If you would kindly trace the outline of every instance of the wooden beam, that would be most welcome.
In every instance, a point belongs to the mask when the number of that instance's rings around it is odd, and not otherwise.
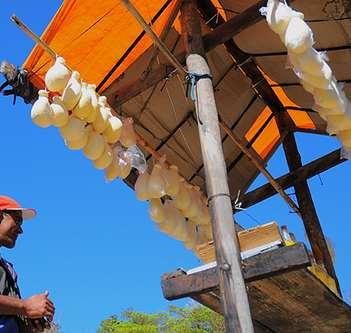
[[[259,254],[248,258],[243,261],[243,271],[245,282],[249,282],[259,280],[281,274],[286,272],[303,268],[311,265],[310,258],[307,249],[303,243],[298,243],[291,246],[286,246]],[[165,274],[162,278],[161,284],[164,297],[168,300],[172,300],[208,292],[217,289],[219,285],[219,276],[217,267],[213,267],[205,270],[188,275],[186,273],[175,275]]]
[[[166,78],[174,72],[174,67],[171,65],[161,65],[155,68],[145,80],[139,79],[129,84],[122,86],[119,84],[117,79],[107,88],[101,93],[108,97],[109,104],[114,108],[118,107],[139,94]],[[232,38],[243,30],[263,19],[262,16],[257,9],[266,4],[266,1],[260,1],[240,14],[235,16],[223,24],[220,31],[225,31],[225,35],[223,36],[215,30],[206,34],[203,38],[206,53],[222,43],[223,38],[228,40]],[[186,50],[182,50],[175,56],[181,64],[185,64]]]
[[[284,191],[281,187],[266,168],[261,159],[257,157],[255,153],[254,154],[252,150],[248,149],[242,139],[236,136],[226,124],[222,121],[219,122],[221,126],[226,133],[234,143],[248,158],[261,173],[266,177],[270,184],[275,190],[292,209],[296,213],[300,215],[299,209],[295,203]]]
[[[256,64],[253,57],[241,50],[236,44],[233,39],[222,40],[228,52],[239,68],[252,82],[252,87],[258,94],[267,106],[269,106],[273,114],[284,113],[285,115],[285,108],[269,84]],[[223,17],[219,14],[217,9],[210,0],[203,0],[198,2],[200,11],[205,20],[207,21],[209,26],[215,30],[211,32],[216,34],[219,29],[223,30],[223,26],[226,26],[229,21],[226,22]],[[261,1],[253,6],[258,13],[259,8],[266,4],[266,1]],[[214,15],[218,15],[216,20],[210,20]],[[250,14],[246,14],[248,18],[254,13]]]
[[[298,182],[308,179],[315,176],[320,173],[325,171],[346,161],[347,160],[341,157],[341,151],[342,150],[338,149],[303,166],[291,172],[276,179],[276,182],[280,185],[282,189],[286,189],[293,186]],[[268,183],[256,189],[241,196],[239,200],[242,204],[242,207],[247,208],[272,196],[277,193],[270,183]]]
[[[334,268],[333,263],[326,240],[324,236],[308,185],[307,180],[302,180],[294,184],[295,194],[303,221],[306,233],[310,242],[312,251],[316,262],[323,265],[330,276],[334,278],[336,284],[339,292],[341,295],[341,291]],[[290,172],[298,169],[302,167],[301,157],[299,153],[296,141],[293,133],[292,132],[285,136],[282,143],[285,155],[289,168]],[[278,128],[282,129],[286,124],[287,119],[285,118],[277,117]]]
[[[204,45],[206,50],[211,49],[215,46],[222,44],[230,40],[234,37],[234,33],[237,34],[258,22],[263,18],[259,10],[262,7],[266,6],[268,0],[261,0],[247,9],[240,14],[237,15],[227,21],[222,21],[220,25],[216,29],[204,36]],[[199,6],[204,7],[208,6],[208,0],[204,1],[198,1]],[[214,14],[218,12],[217,8]],[[211,8],[213,5],[211,2]]]
[[[183,67],[179,62],[177,58],[173,55],[165,44],[154,32],[137,10],[132,3],[128,0],[121,0],[124,5],[133,17],[137,20],[140,25],[158,48],[168,60],[177,70],[180,73],[186,74],[186,73]]]
[[[202,122],[198,121],[198,126],[201,148],[205,169],[207,193],[209,198],[209,204],[216,254],[219,270],[219,283],[227,333],[233,332],[242,333],[254,333],[247,293],[241,269],[241,261],[238,241],[234,226],[229,190],[227,180],[226,168],[221,140],[220,132],[212,82],[210,78],[210,70],[204,57],[205,53],[202,42],[200,19],[196,7],[196,0],[185,0],[181,9],[181,19],[182,35],[187,55],[186,61],[188,72],[201,78],[197,82],[194,88],[196,113]]]

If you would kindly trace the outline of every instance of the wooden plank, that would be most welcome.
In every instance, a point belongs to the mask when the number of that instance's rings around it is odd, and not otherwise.
[[[204,57],[205,53],[202,43],[201,27],[199,15],[196,6],[196,0],[185,0],[181,9],[181,19],[182,35],[187,55],[186,61],[188,72],[202,77],[194,86],[196,99],[195,104],[197,115],[202,120],[198,122],[201,150],[205,169],[207,193],[209,198],[209,206],[217,261],[219,268],[219,283],[227,333],[231,332],[246,333],[253,332],[253,327],[246,289],[241,268],[240,251],[237,236],[235,231],[225,163],[220,133],[217,108],[216,107],[210,70]]]
[[[242,264],[244,277],[246,282],[254,281],[279,274],[289,271],[299,269],[310,265],[310,259],[307,251],[303,243],[294,244],[296,245],[283,247],[270,251],[245,259]],[[201,293],[206,293],[219,287],[219,281],[218,268],[214,267],[188,275],[181,273],[177,275],[171,275],[167,274],[162,277],[162,289],[165,298],[169,300],[177,299]]]
[[[306,269],[301,269],[259,281],[255,281],[249,284],[249,290],[250,304],[253,310],[254,318],[265,325],[269,327],[275,332],[279,332],[300,333],[304,332],[333,333],[346,333],[351,332],[351,307],[331,291],[316,277]]]
[[[341,158],[341,150],[337,149],[330,153],[307,164],[294,170],[289,173],[278,178],[276,180],[280,185],[284,189],[291,187],[302,180],[306,180],[337,165],[342,163],[346,161],[346,159]],[[271,185],[272,184],[268,183],[256,189],[241,196],[238,200],[242,203],[242,207],[247,208],[272,196],[278,194]]]
[[[240,249],[242,258],[246,257],[246,253],[251,252],[258,248],[263,249],[264,245],[268,247],[272,244],[282,244],[283,240],[281,236],[279,228],[276,222],[271,222],[266,224],[248,229],[243,230],[238,232],[238,236],[239,244]],[[215,251],[213,241],[207,243],[199,245],[196,250],[197,255],[201,258],[202,261],[206,263],[210,262],[215,261]]]
[[[264,279],[255,281],[248,283],[248,292],[253,315],[254,322],[261,328],[267,328],[266,332],[311,333],[351,333],[351,307],[330,290],[313,274],[307,269],[299,269]],[[191,296],[194,299],[220,313],[222,313],[220,306],[219,291],[215,289],[209,293]],[[262,332],[258,330],[255,324],[255,332]]]

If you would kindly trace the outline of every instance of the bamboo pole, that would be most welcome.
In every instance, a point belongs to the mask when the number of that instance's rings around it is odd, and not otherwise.
[[[55,60],[56,60],[57,55],[55,51],[52,49],[35,34],[14,14],[9,18],[17,25],[17,26],[35,41]]]
[[[137,20],[140,25],[144,30],[151,38],[155,44],[166,57],[174,66],[179,72],[180,73],[186,74],[186,71],[176,57],[172,54],[164,43],[153,31],[141,15],[129,0],[121,0],[127,9],[136,20]]]
[[[57,54],[48,44],[43,41],[28,27],[15,15],[11,15],[11,20],[23,31],[31,38],[35,41],[55,60],[58,55]],[[157,160],[160,160],[163,156],[153,149],[142,137],[142,136],[137,133],[135,133],[138,144],[142,147]],[[119,115],[118,114],[112,107],[111,109],[115,115]],[[72,72],[72,69],[66,64],[67,68],[69,68]]]
[[[164,27],[159,37],[159,39],[164,43],[166,39],[168,34],[171,29],[174,22],[178,14],[183,1],[184,0],[176,0],[176,2],[174,5],[172,12],[169,17],[168,17]],[[151,57],[151,59],[147,67],[145,77],[142,78],[145,79],[148,73],[152,68],[155,62],[160,51],[158,47],[156,47],[153,51]]]
[[[294,202],[285,192],[269,172],[264,166],[251,152],[245,145],[240,138],[238,138],[224,122],[225,121],[220,120],[220,125],[229,137],[239,148],[251,161],[257,168],[267,179],[272,186],[281,196],[292,209],[296,213],[301,217],[301,215],[298,206]]]
[[[224,311],[225,323],[227,333],[250,333],[254,332],[246,289],[241,268],[241,259],[238,239],[234,227],[231,202],[227,180],[226,168],[222,146],[219,126],[218,115],[216,107],[212,82],[210,77],[200,79],[195,86],[196,90],[196,99],[195,103],[198,120],[198,127],[206,177],[206,184],[212,221],[217,264],[219,268],[219,276],[222,306]],[[186,62],[189,73],[195,73],[199,75],[210,75],[210,70],[204,56],[205,55],[202,38],[200,21],[196,8],[196,2],[192,0],[185,0],[181,9],[182,35],[187,53]]]

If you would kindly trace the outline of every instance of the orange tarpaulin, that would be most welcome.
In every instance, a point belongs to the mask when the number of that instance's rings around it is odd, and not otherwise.
[[[72,0],[64,2],[41,37],[58,54],[63,56],[70,67],[80,72],[83,79],[90,83],[99,84],[143,31],[137,22],[125,8],[120,1],[112,0],[97,1],[93,0]],[[152,27],[156,33],[160,33],[174,5],[174,1],[166,0],[156,0],[150,1],[134,0],[133,3],[148,22],[155,21]],[[42,78],[53,62],[53,61],[38,44],[32,51],[22,67]],[[137,44],[118,68],[107,81],[102,88],[106,87],[115,79],[153,43],[145,33]]]
[[[83,80],[101,87],[98,91],[103,91],[152,45],[151,39],[144,33],[139,25],[120,1],[112,0],[97,1],[93,0],[66,0],[61,6],[41,37],[56,53],[64,57],[67,63],[71,68],[80,72]],[[166,21],[174,7],[175,1],[169,0],[155,0],[151,1],[133,0],[133,4],[138,10],[147,22],[152,22],[152,28],[158,35],[162,30]],[[53,62],[49,55],[45,53],[41,47],[36,45],[22,67],[33,74],[33,82],[39,86],[37,78],[43,80],[46,72]],[[279,133],[275,120],[271,119],[262,132],[256,137],[253,147],[263,159],[267,156],[279,140]],[[297,127],[306,128],[316,128],[308,114],[304,112],[288,111]],[[267,106],[247,133],[245,137],[249,141],[254,137],[271,113]],[[297,106],[285,94],[282,88],[275,87],[274,90],[284,106]],[[213,3],[218,9],[220,5],[217,0]],[[265,74],[271,85],[275,83]]]

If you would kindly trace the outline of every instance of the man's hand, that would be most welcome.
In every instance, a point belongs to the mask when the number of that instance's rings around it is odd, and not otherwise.
[[[48,297],[48,292],[32,296],[30,298],[23,300],[23,315],[28,318],[35,319],[46,317],[49,321],[53,320],[55,309],[54,305]]]

